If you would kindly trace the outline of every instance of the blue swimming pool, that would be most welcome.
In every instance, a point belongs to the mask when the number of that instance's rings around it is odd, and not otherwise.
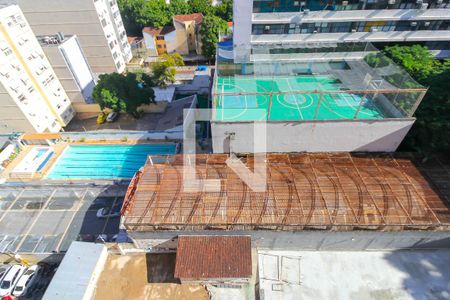
[[[174,154],[176,151],[176,144],[170,143],[165,144],[150,144],[128,145],[73,145],[69,146],[51,169],[45,178],[52,179],[77,179],[100,178],[132,178],[135,172],[146,163],[148,155],[167,154]]]

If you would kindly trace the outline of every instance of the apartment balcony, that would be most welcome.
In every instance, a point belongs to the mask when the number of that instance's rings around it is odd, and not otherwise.
[[[308,42],[314,43],[319,42],[405,42],[428,41],[450,41],[450,30],[438,30],[434,31],[422,30],[420,31],[399,31],[377,32],[327,33],[288,34],[276,34],[252,35],[251,39],[251,43],[255,45],[262,44],[268,44],[279,43],[283,44],[287,43]]]
[[[415,9],[393,9],[389,10],[366,10],[326,11],[294,12],[272,13],[254,13],[252,17],[252,22],[259,24],[273,24],[288,23],[311,22],[321,22],[319,21],[334,22],[371,21],[388,21],[411,20],[444,20],[449,18],[450,13],[450,9],[429,9],[425,10]]]

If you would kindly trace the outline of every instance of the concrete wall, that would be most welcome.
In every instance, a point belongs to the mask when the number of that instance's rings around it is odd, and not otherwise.
[[[32,0],[18,0],[18,3],[22,10],[33,31],[37,35],[52,35],[59,31],[68,34],[76,34],[79,40],[90,66],[95,73],[105,73],[118,72],[115,63],[96,10],[92,0],[74,1],[40,0],[38,1]]]
[[[233,25],[234,29],[233,36],[233,40],[234,46],[243,49],[250,47],[251,38],[252,24],[252,20],[253,0],[240,0],[238,1],[233,1]],[[250,54],[248,53],[235,53],[237,56],[243,55],[245,56]]]
[[[234,45],[239,46],[245,46],[249,45],[251,40],[252,20],[253,0],[241,0],[239,1],[233,1],[233,23],[234,27],[233,38]]]
[[[186,28],[184,23],[176,22],[178,21],[173,20],[173,24],[176,30],[176,34],[177,48],[176,50],[179,54],[184,55],[188,55],[189,53],[188,41],[187,36]]]
[[[405,231],[395,232],[361,231],[340,232],[330,231],[300,231],[296,232],[282,231],[267,231],[263,230],[249,231],[172,231],[144,232],[134,232],[128,233],[135,243],[138,248],[146,249],[163,248],[176,248],[178,235],[249,235],[252,239],[252,246],[262,249],[308,250],[390,250],[414,248],[425,249],[450,248],[450,232],[446,231]]]
[[[267,122],[267,152],[337,152],[341,151],[394,152],[407,134],[416,119],[356,120],[320,121],[290,122]],[[213,149],[214,153],[228,153],[230,150],[237,153],[253,152],[253,122],[211,122]],[[229,133],[235,133],[234,139],[230,140]]]

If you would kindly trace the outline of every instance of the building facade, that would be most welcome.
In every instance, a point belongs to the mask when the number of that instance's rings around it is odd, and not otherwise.
[[[0,110],[0,133],[9,133],[17,131],[42,133],[47,132],[57,132],[67,125],[74,116],[74,112],[71,102],[38,41],[34,35],[25,17],[17,5],[9,5],[0,8]]]
[[[47,0],[36,1],[30,0],[18,0],[17,2],[23,11],[34,33],[40,36],[51,35],[57,32],[62,32],[67,35],[77,35],[81,46],[86,57],[93,72],[97,73],[124,72],[126,65],[132,58],[131,48],[128,43],[126,34],[116,0],[91,0],[69,1]]]
[[[201,55],[201,40],[200,29],[203,19],[203,15],[200,13],[195,13],[193,14],[173,16],[173,26],[170,25],[158,28],[147,27],[143,28],[142,32],[144,39],[145,45],[149,52],[150,56],[156,56],[166,54],[178,53],[183,56],[194,55]]]
[[[381,0],[377,1],[361,0],[304,1],[298,0],[244,0],[234,2],[234,42],[235,46],[256,45],[262,45],[275,42],[282,43],[301,42],[373,42],[378,47],[393,43],[422,43],[435,50],[437,55],[444,56],[450,56],[450,5],[448,0]]]
[[[144,40],[145,46],[149,51],[149,56],[157,56],[169,53],[170,54],[175,52],[177,48],[177,38],[175,28],[172,26],[165,26],[160,28],[144,27],[142,31],[143,36]]]
[[[89,65],[76,36],[65,36],[60,33],[52,36],[41,36],[37,37],[45,54],[46,55],[69,98],[72,103],[85,103],[89,104],[94,103],[92,96],[93,90],[96,84],[95,77]]]

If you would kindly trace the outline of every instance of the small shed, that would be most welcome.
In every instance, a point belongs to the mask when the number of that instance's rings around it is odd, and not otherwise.
[[[180,279],[181,283],[193,283],[224,284],[237,285],[247,283],[252,275],[251,246],[251,238],[248,236],[178,236],[178,243],[175,270],[175,277]]]

